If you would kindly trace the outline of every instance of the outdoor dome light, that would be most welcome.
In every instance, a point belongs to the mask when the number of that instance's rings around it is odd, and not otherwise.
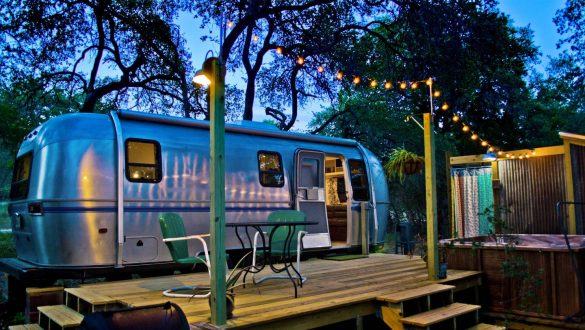
[[[211,58],[206,59],[201,70],[196,71],[196,73],[192,81],[193,83],[194,84],[204,86],[209,86],[211,83],[213,61],[218,59],[214,57],[209,57]]]

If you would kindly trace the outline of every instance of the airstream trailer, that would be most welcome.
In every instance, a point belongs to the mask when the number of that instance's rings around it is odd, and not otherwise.
[[[19,263],[42,269],[116,269],[134,266],[154,266],[172,263],[170,255],[162,240],[158,220],[161,214],[171,212],[180,214],[184,220],[187,232],[193,234],[209,232],[210,191],[209,190],[209,122],[129,111],[117,111],[109,114],[67,114],[52,118],[25,137],[17,156],[11,189],[9,210]],[[304,246],[318,250],[353,247],[361,245],[360,220],[364,211],[370,245],[383,243],[389,204],[389,195],[382,167],[374,155],[356,142],[351,140],[280,131],[274,127],[257,123],[226,124],[225,148],[226,222],[264,220],[271,211],[285,209],[298,209],[305,212],[309,221],[317,221],[318,225],[308,226]],[[240,244],[233,232],[226,230],[225,242],[227,250],[240,248]],[[361,209],[364,201],[369,207]]]

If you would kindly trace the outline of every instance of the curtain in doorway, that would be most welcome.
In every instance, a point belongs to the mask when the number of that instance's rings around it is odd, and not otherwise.
[[[488,216],[484,214],[486,209],[493,206],[493,196],[491,167],[474,168],[451,168],[451,175],[453,212],[452,235],[459,238],[485,235],[489,234],[492,227],[488,220]]]

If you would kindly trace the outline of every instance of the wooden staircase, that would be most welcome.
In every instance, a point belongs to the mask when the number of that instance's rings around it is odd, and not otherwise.
[[[393,330],[420,329],[438,329],[442,330],[451,329],[455,330],[462,329],[474,329],[479,330],[504,329],[504,328],[492,325],[479,324],[479,310],[482,306],[476,305],[453,302],[453,292],[454,286],[441,284],[431,284],[425,286],[393,293],[377,297],[377,299],[381,304],[381,313],[383,321]]]
[[[80,326],[85,314],[93,312],[121,309],[124,305],[108,296],[98,294],[83,288],[64,288],[65,296],[65,304],[61,305],[41,306],[37,307],[38,311],[38,324],[27,324],[9,327],[10,330],[52,330],[75,329]]]

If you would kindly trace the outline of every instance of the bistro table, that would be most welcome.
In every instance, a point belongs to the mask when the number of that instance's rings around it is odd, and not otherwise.
[[[234,228],[236,235],[244,250],[248,248],[245,241],[242,237],[238,229],[243,227],[251,250],[254,245],[248,228],[252,228],[258,233],[262,240],[263,260],[262,264],[258,266],[252,265],[246,269],[243,279],[244,285],[246,277],[248,273],[257,273],[263,270],[267,263],[273,272],[277,273],[286,272],[289,278],[293,284],[295,292],[295,298],[297,298],[297,284],[292,272],[298,276],[299,284],[302,288],[303,280],[299,271],[295,268],[294,264],[291,260],[291,242],[297,237],[293,237],[297,226],[315,225],[319,223],[315,221],[299,221],[279,222],[257,221],[251,221],[247,222],[226,222],[225,226]],[[273,235],[279,227],[285,227],[287,230],[287,234],[283,244],[284,249],[282,258],[283,266],[281,269],[275,265],[275,259],[272,253],[272,245]],[[267,247],[262,227],[271,227]],[[301,248],[297,246],[297,249]]]

